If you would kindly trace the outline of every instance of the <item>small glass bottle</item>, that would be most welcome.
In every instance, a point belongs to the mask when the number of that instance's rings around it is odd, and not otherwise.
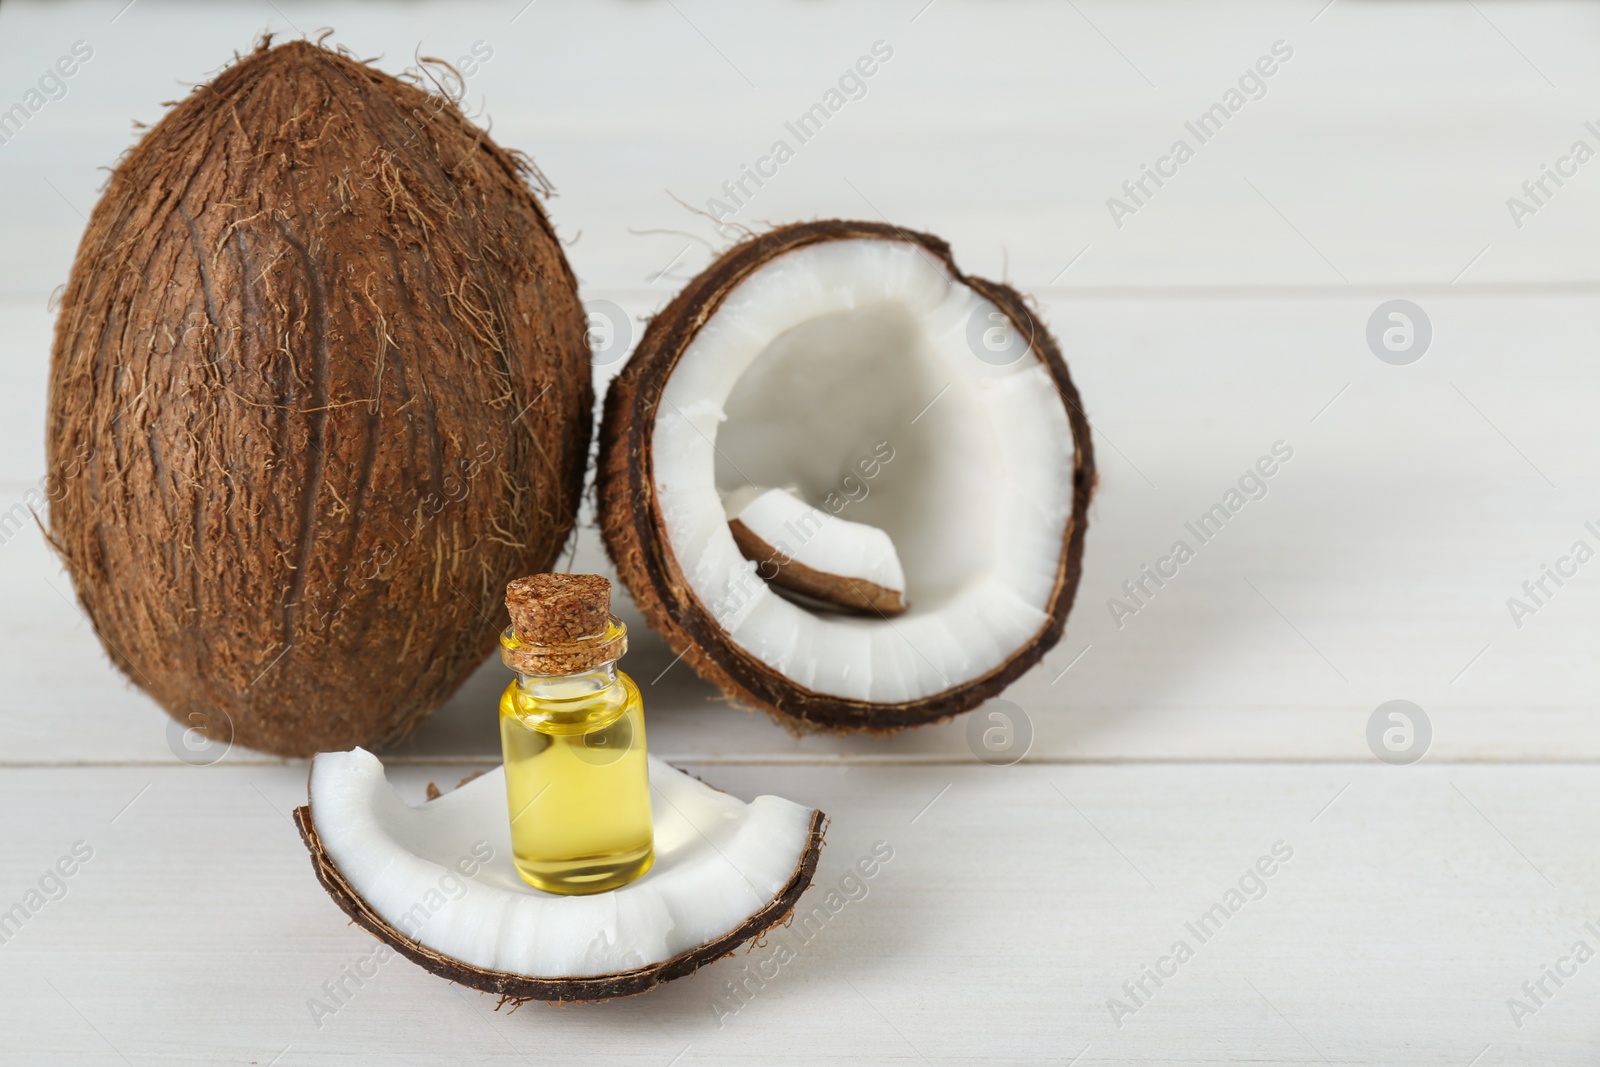
[[[540,574],[510,582],[505,599],[512,623],[501,636],[501,661],[519,675],[502,694],[499,713],[514,864],[523,880],[537,889],[560,894],[596,893],[619,887],[646,873],[654,861],[651,803],[641,695],[634,681],[616,667],[627,646],[625,625],[609,613],[610,582],[597,575]]]

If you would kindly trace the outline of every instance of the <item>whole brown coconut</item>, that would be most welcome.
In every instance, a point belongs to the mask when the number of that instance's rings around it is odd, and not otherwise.
[[[1095,470],[1088,423],[1056,342],[1015,289],[961,273],[942,239],[880,223],[830,220],[784,226],[744,241],[713,262],[655,317],[605,399],[597,483],[602,534],[619,575],[647,620],[694,669],[734,701],[763,709],[793,731],[888,731],[950,718],[996,696],[1059,641],[1077,588]],[[878,521],[911,548],[911,612],[895,616],[870,604],[848,621],[810,610],[835,637],[807,650],[790,635],[809,623],[802,603],[791,608],[761,600],[782,590],[755,588],[788,562],[783,550],[764,560],[739,543],[747,564],[733,563],[739,523],[719,549],[715,518],[700,514],[684,525],[690,533],[675,545],[663,496],[676,492],[679,506],[699,487],[681,459],[669,473],[657,446],[663,420],[691,429],[677,437],[706,456],[725,504],[742,485],[807,482],[812,506],[853,520]],[[958,537],[928,529],[942,461],[953,471],[987,440],[969,435],[957,460],[938,458],[941,441],[968,432],[959,405],[1013,368],[1031,375],[1037,411],[1048,413],[1049,446],[1013,456],[1001,468],[1033,467],[1055,502],[1040,523],[1030,591],[1037,599],[1012,619],[1006,636],[926,573],[928,557],[965,555],[973,586],[995,564]],[[698,340],[707,335],[732,366],[749,357],[723,398],[683,393],[672,403],[668,390]],[[858,650],[880,636],[901,656],[885,674],[924,675],[920,692],[874,699],[841,691],[865,688]],[[886,291],[915,271],[938,281],[920,283],[938,327],[909,329]],[[922,459],[923,485],[879,504],[866,483],[897,453],[895,472]],[[913,637],[919,608],[968,619],[964,643],[938,645]],[[727,622],[757,603],[791,612],[749,642],[733,635]],[[917,353],[945,344],[944,358],[984,364],[970,380]],[[683,376],[703,393],[730,377],[702,360]],[[830,304],[827,313],[783,319],[773,304],[793,300]],[[976,308],[964,331],[941,301],[953,291]],[[983,430],[993,438],[1013,416],[1004,411]],[[744,379],[758,380],[768,397],[754,404]],[[1007,341],[997,353],[982,347],[995,332]],[[829,574],[826,580],[860,588],[864,582]],[[831,688],[807,680],[832,672]],[[727,308],[733,324],[711,325]],[[789,274],[764,275],[783,260]],[[793,536],[802,545],[813,531],[800,528]],[[1014,421],[1040,416],[1019,407]]]
[[[573,524],[590,440],[592,392],[584,319],[571,270],[527,179],[543,180],[523,157],[499,148],[447,100],[304,40],[273,48],[268,41],[177,105],[117,165],[83,236],[60,313],[54,345],[47,448],[54,489],[49,532],[112,660],[185,726],[286,757],[395,741],[444,702],[494,647],[504,583],[517,575],[550,569]]]

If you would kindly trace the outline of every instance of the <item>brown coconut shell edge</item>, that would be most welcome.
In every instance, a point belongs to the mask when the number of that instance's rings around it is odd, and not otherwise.
[[[508,1001],[518,1004],[531,1000],[559,1003],[604,1001],[643,993],[728,955],[776,925],[789,922],[800,897],[811,884],[824,842],[827,818],[820,810],[812,810],[807,844],[789,880],[775,897],[733,930],[712,941],[650,966],[605,975],[543,978],[475,967],[423,945],[391,925],[351,886],[321,844],[308,803],[295,809],[294,818],[320,884],[353,922],[415,964],[444,979],[502,997],[498,1007]]]
[[[1081,577],[1083,544],[1096,473],[1089,424],[1058,345],[1019,292],[1006,285],[964,275],[954,263],[948,244],[938,237],[876,222],[825,220],[788,225],[756,236],[730,249],[692,280],[651,322],[631,359],[612,383],[605,398],[596,484],[602,537],[619,576],[648,622],[691,667],[733,701],[759,707],[793,732],[888,732],[952,718],[995,696],[1042,659],[1061,637]],[[717,625],[711,612],[695,595],[661,529],[650,442],[662,390],[690,342],[734,289],[773,258],[821,242],[862,238],[901,241],[916,245],[958,281],[992,302],[1031,342],[1064,400],[1074,439],[1073,506],[1043,626],[1009,658],[986,674],[920,700],[901,703],[876,703],[817,692],[787,679],[744,650]]]

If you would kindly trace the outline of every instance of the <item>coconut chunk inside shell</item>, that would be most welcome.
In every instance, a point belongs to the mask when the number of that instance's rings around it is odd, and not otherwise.
[[[757,564],[756,574],[778,586],[806,596],[826,606],[888,616],[906,611],[904,572],[891,538],[877,527],[847,520],[807,504],[791,489],[762,490],[752,486],[724,496],[730,517],[730,531],[744,556]]]
[[[646,616],[695,668],[735,698],[761,706],[798,728],[881,730],[945,718],[979,705],[1035,663],[1060,637],[1079,577],[1094,466],[1087,423],[1056,345],[1016,291],[960,273],[939,239],[872,223],[820,222],[783,227],[727,252],[658,315],[607,399],[602,441],[602,528],[619,573]],[[738,542],[722,501],[751,487],[790,487],[803,502],[885,533],[903,569],[904,614],[820,611],[775,590]]]
[[[747,804],[651,757],[649,762],[656,855],[654,867],[637,881],[607,893],[568,897],[540,892],[520,881],[513,864],[502,767],[420,806],[409,806],[394,792],[377,757],[360,748],[314,757],[307,804],[295,814],[322,884],[352,919],[425,968],[457,982],[515,998],[558,1000],[606,999],[641,992],[720,957],[789,916],[813,874],[822,843],[823,814],[775,796],[761,796]]]

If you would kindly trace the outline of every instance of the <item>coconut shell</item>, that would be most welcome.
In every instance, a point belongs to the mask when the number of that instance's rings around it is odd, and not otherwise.
[[[49,404],[50,533],[88,616],[114,662],[179,721],[215,737],[286,756],[395,742],[446,700],[495,646],[507,580],[551,567],[574,522],[590,439],[592,391],[584,317],[572,272],[530,184],[544,184],[527,159],[499,147],[447,100],[317,44],[267,42],[176,105],[116,166],[81,241],[56,327]]]
[[[1057,344],[1018,292],[1005,285],[964,275],[954,263],[948,244],[937,237],[874,222],[829,220],[788,225],[751,238],[724,253],[685,287],[652,321],[635,352],[606,394],[600,437],[600,465],[597,476],[601,531],[619,576],[647,621],[694,670],[734,701],[765,710],[780,723],[798,732],[885,732],[950,718],[991,699],[1040,660],[1061,638],[1081,575],[1083,545],[1095,472],[1088,421]],[[733,290],[774,258],[816,243],[854,238],[914,243],[958,281],[992,302],[1032,343],[1061,396],[1075,441],[1074,469],[1061,475],[1073,479],[1073,513],[1064,535],[1045,621],[1028,642],[990,672],[920,700],[901,703],[877,703],[819,693],[793,681],[752,656],[719,627],[710,609],[699,601],[665,537],[656,492],[651,442],[661,394],[685,349]]]
[[[793,873],[778,893],[736,928],[712,940],[662,962],[624,972],[593,976],[537,977],[480,968],[431,949],[394,927],[352,888],[323,846],[308,805],[295,810],[295,821],[319,882],[349,919],[417,965],[438,976],[513,1001],[602,1001],[642,993],[733,953],[739,946],[756,939],[774,926],[791,921],[797,901],[811,884],[824,842],[826,818],[821,811],[813,811],[806,846]]]

